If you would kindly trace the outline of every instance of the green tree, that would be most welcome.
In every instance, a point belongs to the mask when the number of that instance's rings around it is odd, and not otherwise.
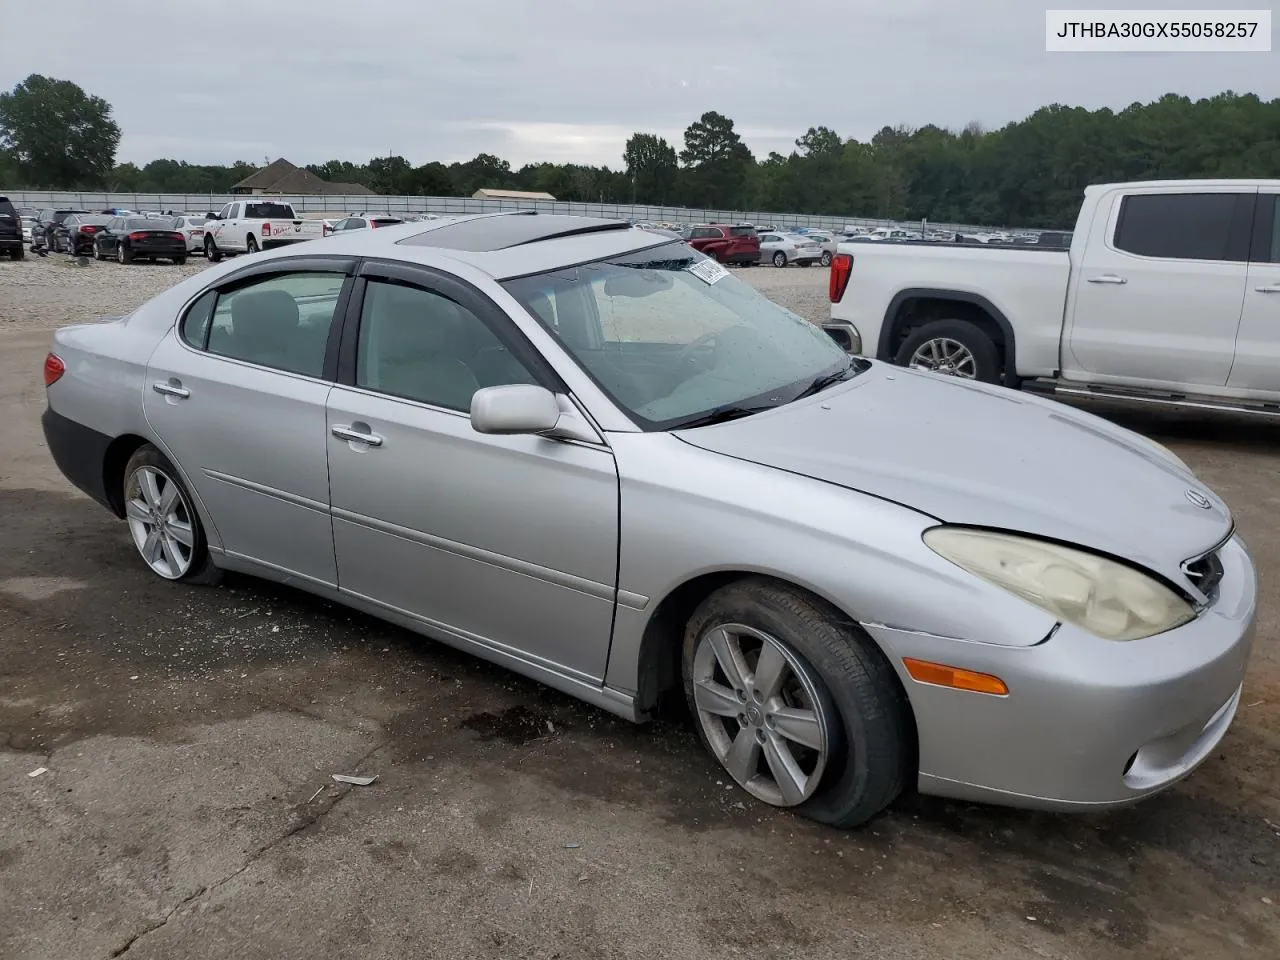
[[[631,202],[663,205],[674,199],[679,173],[676,151],[665,139],[655,134],[637,132],[626,142],[623,157],[627,175],[630,179],[632,188]]]
[[[714,111],[708,111],[686,129],[684,136],[685,147],[678,156],[685,169],[685,201],[694,206],[729,209],[741,205],[745,198],[749,175],[754,159],[736,131],[732,120]]]
[[[26,183],[45,188],[67,188],[104,185],[114,165],[114,157],[120,138],[120,129],[112,118],[110,105],[101,98],[89,95],[73,82],[32,74],[8,92],[0,94],[0,148],[11,151],[16,160],[19,175]]]
[[[367,186],[378,194],[389,195],[405,195],[409,193],[410,177],[413,169],[408,161],[399,155],[372,159],[367,163],[368,179]]]

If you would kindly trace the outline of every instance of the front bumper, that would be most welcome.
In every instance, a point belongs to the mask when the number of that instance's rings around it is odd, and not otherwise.
[[[1040,645],[1017,648],[984,643],[978,638],[957,640],[875,625],[866,625],[898,670],[915,714],[919,741],[919,788],[922,793],[1039,809],[1098,809],[1131,803],[1164,789],[1191,772],[1212,753],[1234,719],[1253,638],[1257,588],[1255,568],[1241,541],[1234,537],[1219,552],[1225,570],[1216,601],[1193,622],[1162,634],[1131,642],[1104,641],[1065,623]],[[958,691],[911,680],[901,658],[914,657],[996,675],[1008,684],[1008,696],[999,697]]]

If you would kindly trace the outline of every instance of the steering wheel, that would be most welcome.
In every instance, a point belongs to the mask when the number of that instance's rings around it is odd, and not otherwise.
[[[736,325],[715,331],[711,331],[700,336],[682,348],[676,358],[677,366],[682,366],[687,363],[698,363],[703,366],[707,366],[706,361],[695,357],[698,352],[707,350],[709,344],[713,343],[730,331],[744,331],[755,336],[755,330],[746,324],[736,324]]]

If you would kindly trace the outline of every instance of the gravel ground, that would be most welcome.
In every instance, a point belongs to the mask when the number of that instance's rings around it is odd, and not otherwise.
[[[38,423],[45,399],[39,371],[53,326],[124,311],[204,264],[71,267],[53,257],[0,265],[0,843],[0,959],[126,958],[130,960],[291,960],[414,957],[564,960],[728,960],[732,958],[904,960],[1274,960],[1280,952],[1280,527],[1275,478],[1280,470],[1280,430],[1236,423],[1129,417],[1127,424],[1166,442],[1230,503],[1261,570],[1262,609],[1241,711],[1221,747],[1192,777],[1143,805],[1102,815],[1052,816],[905,796],[863,831],[833,831],[763,807],[726,783],[681,717],[638,727],[422,638],[290,589],[234,576],[216,590],[168,585],[145,572],[122,525],[67,484],[50,461]],[[825,270],[757,268],[738,274],[803,316],[824,318]],[[335,784],[331,773],[379,775],[369,788]]]

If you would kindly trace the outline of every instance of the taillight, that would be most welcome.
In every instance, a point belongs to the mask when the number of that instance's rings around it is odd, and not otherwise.
[[[55,354],[51,352],[46,355],[43,370],[44,382],[46,387],[50,386],[58,380],[65,372],[65,363]]]
[[[97,232],[98,227],[90,225],[83,225],[79,227],[79,232],[83,234],[92,234]]]
[[[843,296],[851,276],[853,261],[853,255],[842,253],[832,258],[829,279],[829,299],[831,303],[839,303]]]
[[[135,241],[143,240],[148,237],[148,233],[139,231],[128,234],[128,239]]]
[[[184,234],[179,232],[175,232],[170,235],[174,239],[185,242],[186,238]]]
[[[272,232],[270,223],[263,223],[262,225],[261,232],[263,236],[270,236]]]

